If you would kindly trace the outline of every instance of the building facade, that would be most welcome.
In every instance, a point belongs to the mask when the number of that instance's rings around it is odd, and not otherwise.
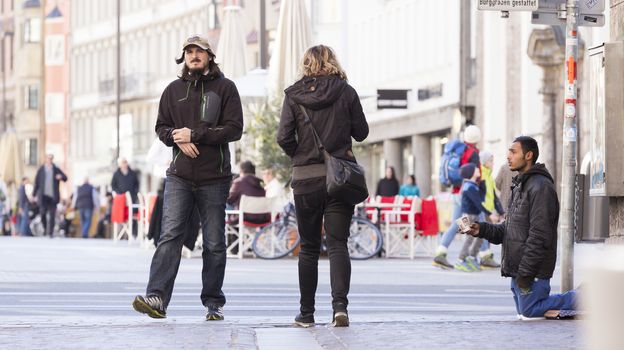
[[[2,74],[1,87],[1,104],[0,127],[3,132],[8,130],[14,128],[15,102],[14,62],[15,22],[14,9],[15,1],[11,0],[0,0],[0,19],[1,23],[0,34],[0,74]]]
[[[70,33],[69,0],[61,0],[54,2],[47,2],[45,7],[44,32],[44,79],[43,103],[45,126],[45,151],[54,154],[56,164],[66,171],[68,176],[72,175],[68,160],[70,135],[69,120],[69,98],[70,88],[69,84],[70,76],[69,56],[68,52]]]
[[[14,1],[14,49],[13,53],[14,63],[13,79],[14,83],[15,103],[14,126],[24,151],[25,173],[32,178],[38,166],[43,160],[45,153],[45,123],[42,99],[43,77],[43,47],[42,43],[44,10],[40,1],[36,0],[29,0],[25,1]]]

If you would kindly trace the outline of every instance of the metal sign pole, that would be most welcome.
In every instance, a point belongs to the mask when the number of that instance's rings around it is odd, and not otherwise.
[[[561,195],[562,203],[560,215],[561,270],[561,291],[564,292],[573,289],[574,224],[575,179],[577,160],[577,124],[576,120],[577,88],[577,66],[578,44],[578,18],[579,0],[567,0],[566,9],[566,26],[565,83],[565,94],[563,136],[562,177],[561,181],[562,190]]]

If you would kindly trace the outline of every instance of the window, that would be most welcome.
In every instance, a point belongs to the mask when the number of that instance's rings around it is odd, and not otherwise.
[[[32,139],[25,140],[25,160],[27,164],[28,165],[37,165],[38,151],[38,143],[36,138],[32,138]]]
[[[25,87],[24,88],[24,108],[27,109],[38,109],[39,107],[39,87],[36,85],[29,85]]]
[[[14,64],[14,55],[12,54],[9,55],[9,69],[12,73],[13,70]],[[9,48],[9,52],[13,53],[14,51],[14,40],[12,35],[10,36],[9,37],[9,43],[10,41]]]
[[[35,43],[40,42],[41,38],[41,22],[40,18],[31,18],[25,20],[23,34],[24,32],[23,43]]]

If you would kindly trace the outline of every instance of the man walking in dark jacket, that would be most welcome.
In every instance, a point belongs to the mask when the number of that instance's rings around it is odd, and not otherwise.
[[[111,184],[112,189],[115,193],[120,194],[124,194],[125,192],[129,192],[132,198],[133,203],[137,203],[138,201],[139,181],[136,172],[132,170],[129,166],[127,159],[122,157],[118,159],[118,168],[115,172],[112,179]]]
[[[505,277],[511,277],[511,287],[518,315],[524,317],[541,317],[549,310],[574,310],[576,306],[576,291],[550,295],[550,283],[556,263],[557,241],[557,228],[559,213],[559,204],[553,179],[543,164],[536,164],[539,154],[537,142],[531,137],[522,136],[516,138],[509,149],[507,157],[510,170],[520,172],[514,179],[507,219],[503,224],[473,223],[470,227],[469,235],[486,239],[495,244],[502,244],[502,261],[501,274]]]
[[[59,185],[60,181],[67,182],[67,177],[60,168],[53,163],[54,156],[48,153],[44,164],[38,170],[35,178],[35,182],[33,191],[35,199],[39,207],[39,211],[45,230],[45,234],[52,238],[54,234],[56,207],[60,200],[60,192]]]
[[[199,210],[203,236],[202,303],[207,309],[206,320],[223,320],[223,306],[226,300],[222,290],[226,260],[225,231],[225,207],[232,178],[228,143],[241,139],[243,125],[243,117],[241,101],[235,84],[224,77],[215,61],[215,56],[206,38],[194,34],[182,43],[182,56],[175,62],[184,64],[180,77],[166,87],[161,97],[155,130],[163,144],[173,148],[173,160],[168,168],[164,195],[162,233],[151,263],[150,276],[145,297],[137,296],[132,304],[135,310],[154,318],[164,318],[171,296],[180,261],[188,221],[195,207]]]

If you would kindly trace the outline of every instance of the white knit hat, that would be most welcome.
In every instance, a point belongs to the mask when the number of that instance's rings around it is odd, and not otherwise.
[[[481,132],[479,128],[474,125],[470,125],[464,129],[464,141],[467,143],[471,144],[475,144],[480,141],[481,137]]]
[[[493,158],[493,154],[491,152],[487,151],[480,151],[479,154],[480,158],[480,162],[482,165],[492,158]]]

